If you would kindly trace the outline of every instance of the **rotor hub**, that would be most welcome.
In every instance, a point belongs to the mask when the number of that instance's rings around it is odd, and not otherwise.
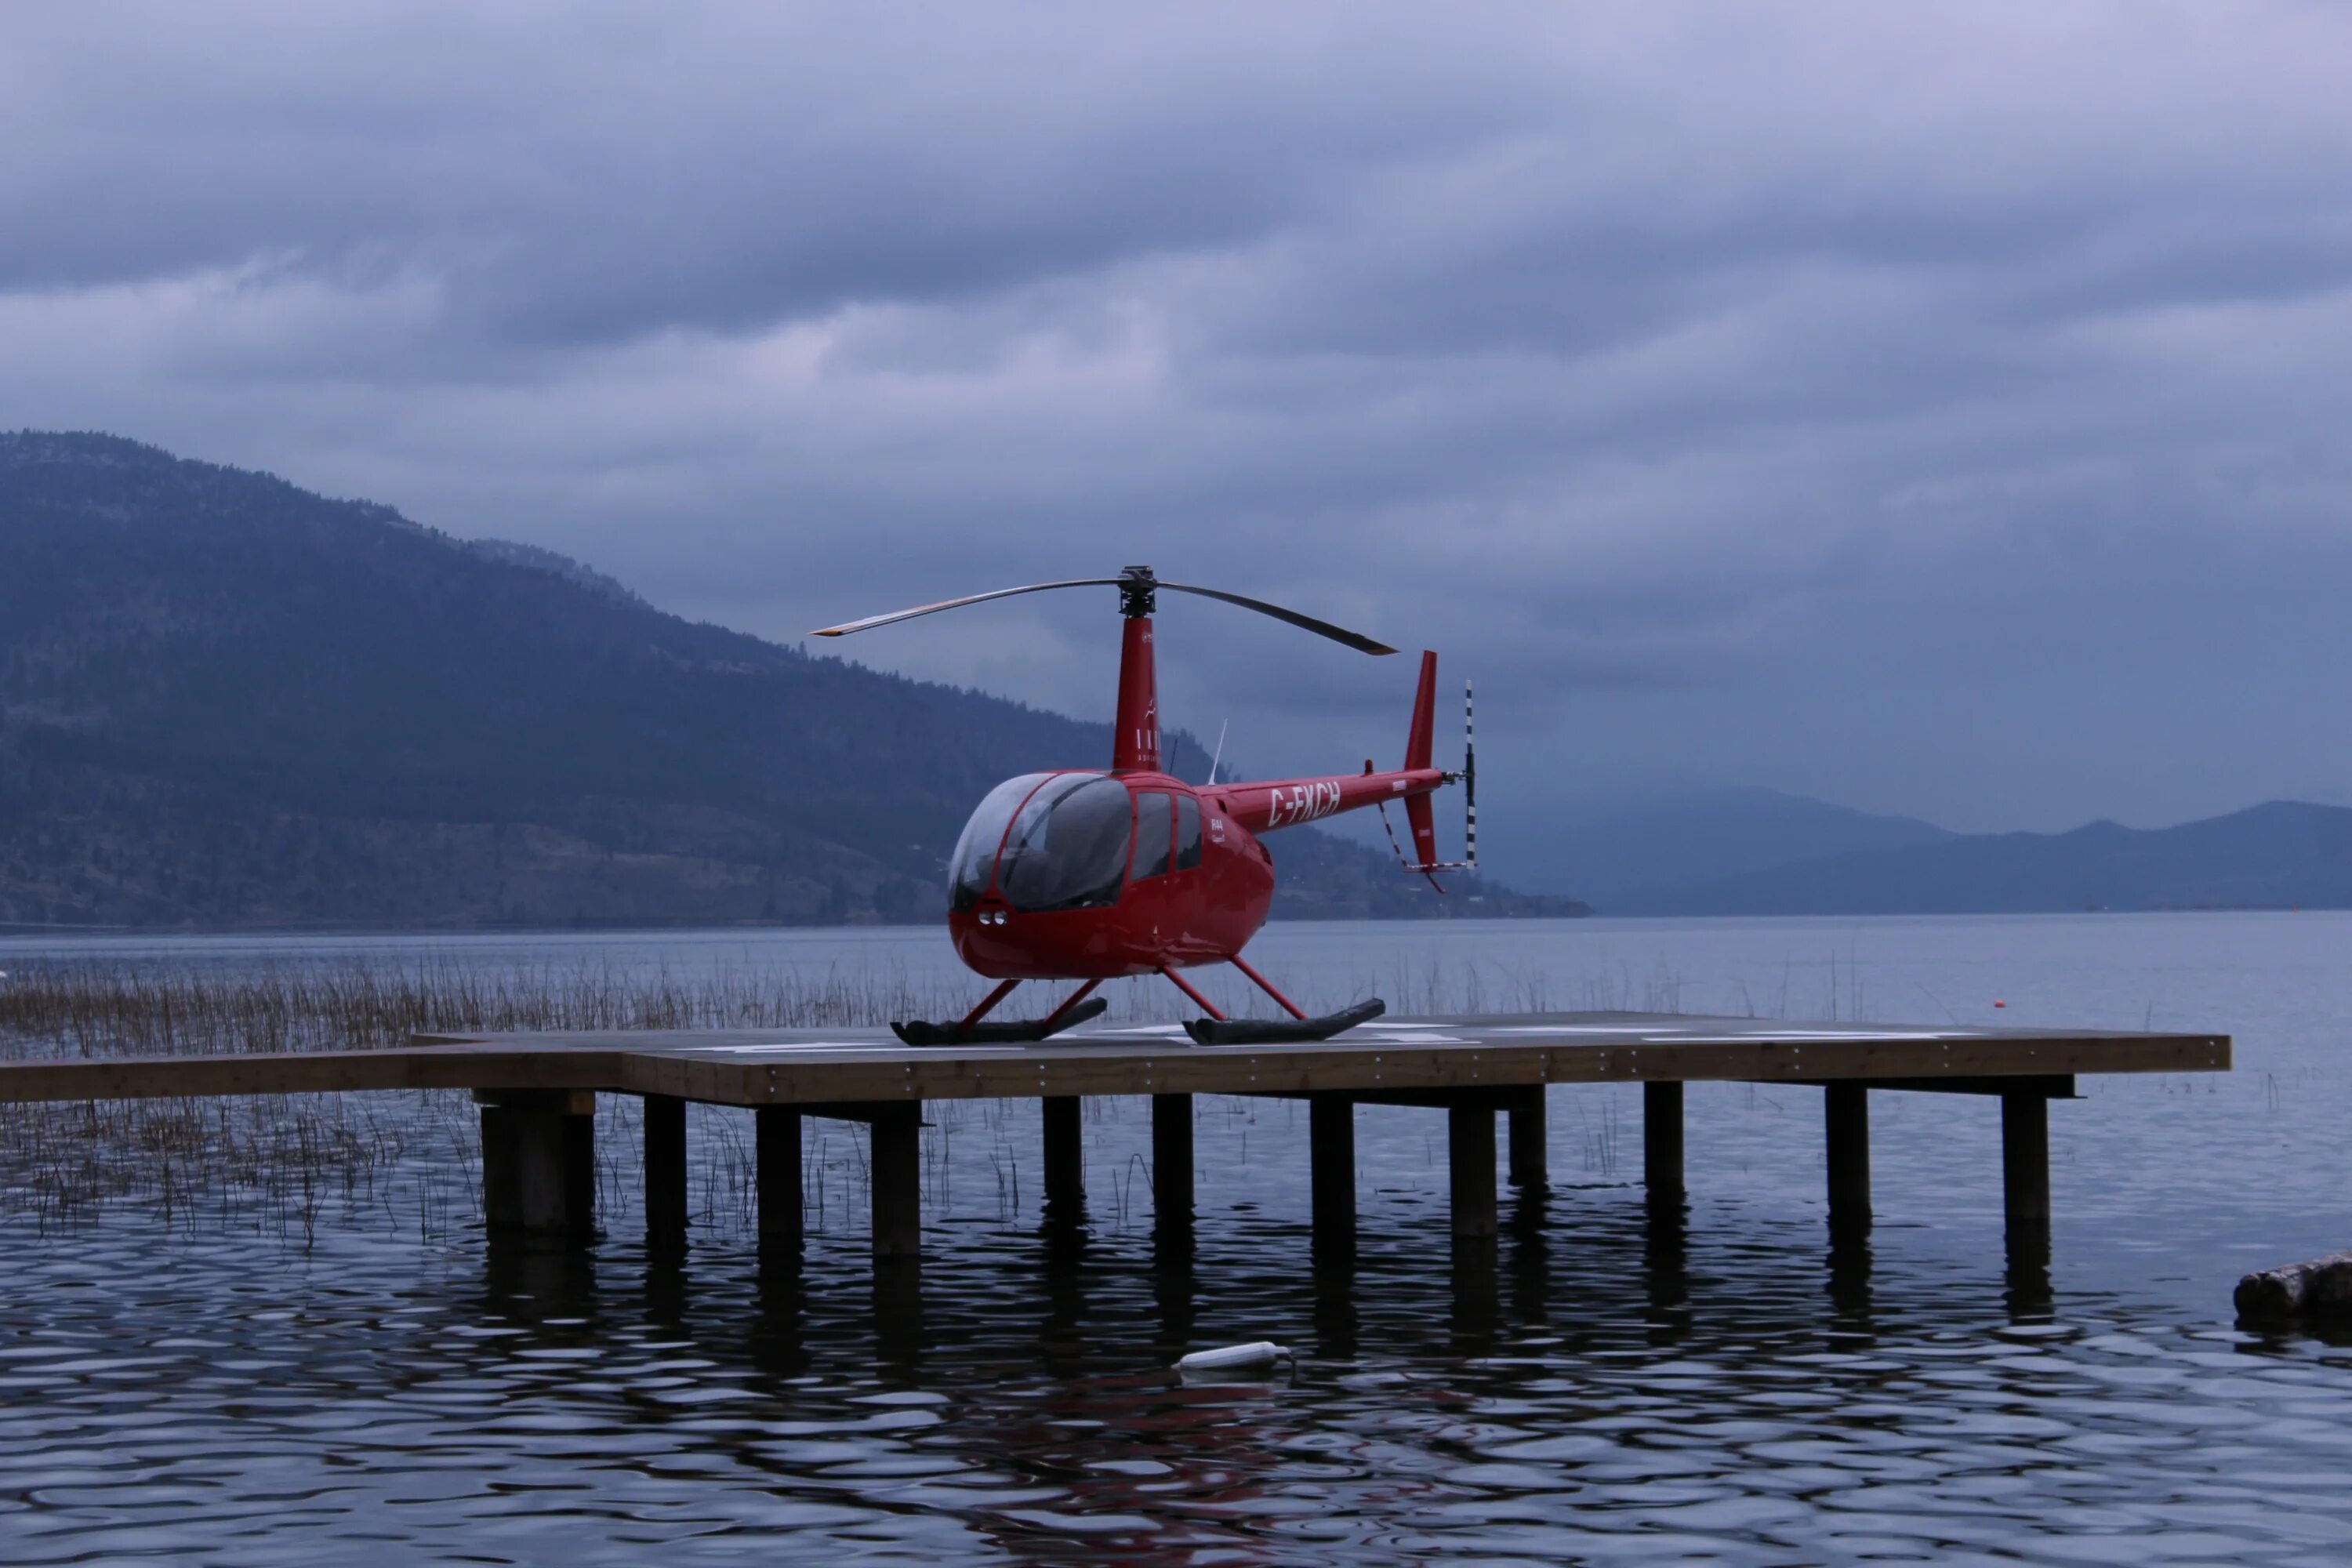
[[[1121,615],[1129,619],[1149,616],[1155,613],[1157,581],[1151,568],[1147,565],[1130,565],[1123,569],[1118,579]]]

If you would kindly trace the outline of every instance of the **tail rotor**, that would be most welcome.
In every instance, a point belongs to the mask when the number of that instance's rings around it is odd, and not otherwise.
[[[1465,763],[1460,776],[1464,786],[1465,813],[1465,851],[1464,868],[1476,869],[1476,836],[1475,735],[1472,683],[1465,678]]]

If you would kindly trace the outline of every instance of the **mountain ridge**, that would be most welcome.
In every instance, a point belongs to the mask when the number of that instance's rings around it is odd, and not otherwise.
[[[1601,907],[1604,912],[1628,914],[1828,915],[2036,913],[2106,910],[2352,908],[2352,808],[2278,800],[2164,828],[2137,830],[2103,818],[2063,832],[1958,835],[1901,847],[1856,850],[1629,895]]]
[[[1513,870],[1532,886],[1573,884],[1581,898],[1606,912],[1664,887],[1696,883],[1854,849],[1886,847],[1952,837],[1949,831],[1914,818],[1871,813],[1759,786],[1672,782],[1563,801],[1554,810],[1549,841],[1513,860]]]

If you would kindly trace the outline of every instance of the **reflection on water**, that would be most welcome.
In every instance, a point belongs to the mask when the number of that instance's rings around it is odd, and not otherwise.
[[[423,1117],[431,1137],[387,1127],[379,1179],[327,1195],[306,1234],[230,1192],[170,1221],[142,1203],[105,1206],[62,1237],[14,1210],[0,1221],[12,1265],[0,1300],[0,1562],[682,1563],[793,1560],[1292,1563],[2343,1562],[2352,1558],[2352,1351],[2233,1330],[2228,1285],[2244,1267],[2341,1246],[2343,1117],[2352,1095],[2335,1020],[2352,1017],[2351,926],[2213,920],[2174,925],[2043,924],[2026,940],[1971,921],[1864,934],[1887,951],[1873,985],[1990,990],[2084,1023],[2137,1025],[2158,971],[2193,969],[2213,1018],[2236,1024],[2243,1069],[2228,1080],[2085,1080],[2086,1100],[2052,1108],[2055,1235],[2003,1248],[1997,1104],[1887,1094],[1872,1101],[1875,1225],[1859,1236],[1828,1225],[1818,1090],[1694,1085],[1686,1104],[1688,1192],[1652,1201],[1639,1184],[1639,1094],[1611,1088],[1553,1091],[1549,1186],[1505,1186],[1499,1237],[1459,1245],[1448,1236],[1442,1114],[1367,1108],[1358,1125],[1359,1236],[1351,1253],[1309,1247],[1306,1109],[1287,1102],[1199,1101],[1195,1224],[1153,1225],[1147,1101],[1103,1102],[1085,1121],[1085,1199],[1045,1213],[1035,1102],[927,1131],[924,1266],[876,1274],[867,1255],[854,1128],[813,1123],[806,1250],[764,1254],[727,1149],[749,1139],[729,1112],[696,1115],[694,1225],[684,1254],[647,1253],[625,1106],[599,1113],[604,1237],[588,1252],[491,1247],[449,1193],[472,1182],[465,1109],[386,1098],[379,1115]],[[1178,1384],[1167,1368],[1184,1351],[1264,1337],[1298,1352],[1264,1383]],[[1737,968],[1818,931],[1694,936]]]
[[[1882,1554],[1942,1561],[2071,1555],[2097,1537],[2103,1561],[2341,1560],[2352,1525],[2343,1491],[2345,1366],[2308,1346],[2264,1348],[2093,1291],[2027,1312],[2010,1304],[1998,1260],[1826,1240],[1819,1219],[1653,1211],[1631,1189],[1584,1189],[1466,1248],[1431,1230],[1432,1205],[1367,1213],[1356,1267],[1304,1267],[1297,1226],[1271,1217],[1208,1217],[1196,1255],[1099,1231],[1074,1248],[1036,1230],[934,1225],[928,1267],[874,1277],[852,1238],[815,1242],[799,1267],[762,1267],[752,1238],[702,1237],[683,1259],[611,1239],[590,1254],[464,1245],[435,1257],[338,1225],[308,1255],[234,1235],[191,1241],[126,1218],[31,1258],[12,1289],[0,1382],[9,1561],[47,1563],[150,1552],[209,1563],[428,1558],[582,1563],[758,1557],[786,1530],[803,1549],[932,1558],[1354,1560],[1820,1561]],[[1261,1384],[1178,1385],[1165,1369],[1181,1349],[1268,1333],[1300,1356]]]

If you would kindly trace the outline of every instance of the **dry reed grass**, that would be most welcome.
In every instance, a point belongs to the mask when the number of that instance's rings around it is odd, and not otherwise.
[[[672,1029],[857,1026],[968,1007],[960,986],[952,995],[899,976],[725,970],[687,978],[660,971],[642,974],[609,966],[490,968],[430,960],[410,966],[310,964],[252,969],[127,966],[79,962],[18,968],[0,988],[0,1057],[94,1057],[379,1048],[404,1044],[415,1033],[582,1029]]]
[[[602,964],[510,966],[429,959],[408,964],[311,963],[256,968],[115,964],[86,960],[21,966],[0,984],[0,1058],[132,1056],[375,1048],[403,1045],[415,1033],[861,1026],[909,1017],[956,1017],[975,997],[968,977],[920,981],[903,972],[728,967],[683,974]],[[1601,972],[1559,995],[1549,979],[1430,962],[1346,975],[1299,989],[1302,1003],[1324,1010],[1380,994],[1398,1014],[1525,1013],[1559,1009],[1681,1012],[1683,984],[1674,975]],[[1109,987],[1114,1016],[1140,1021],[1169,1021],[1183,1011],[1180,997],[1163,984],[1149,979]],[[1200,977],[1212,998],[1233,1012],[1262,1011],[1265,1000],[1229,973],[1214,970]]]
[[[409,966],[306,964],[247,969],[118,965],[79,961],[17,967],[0,987],[0,1058],[90,1058],[383,1048],[430,1032],[850,1026],[877,1023],[955,1005],[899,977],[736,971],[687,977],[602,966],[495,968],[430,961]],[[0,1107],[0,1214],[28,1221],[40,1232],[86,1222],[117,1203],[139,1204],[173,1225],[258,1225],[309,1237],[328,1208],[406,1225],[430,1238],[480,1216],[473,1173],[478,1135],[467,1097],[441,1092],[379,1096],[307,1095]],[[634,1185],[635,1164],[612,1153],[635,1142],[618,1128],[599,1178],[618,1195]],[[726,1191],[742,1186],[741,1160],[727,1163]]]

